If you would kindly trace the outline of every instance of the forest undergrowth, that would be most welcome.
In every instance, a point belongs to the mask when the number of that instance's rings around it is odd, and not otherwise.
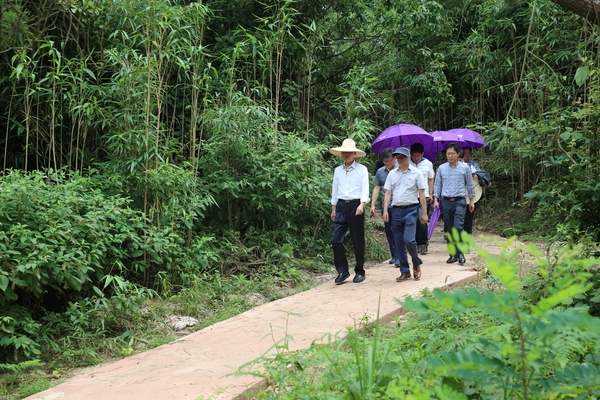
[[[69,378],[93,368],[164,344],[265,303],[306,290],[332,278],[334,273],[325,253],[308,259],[295,259],[290,248],[283,248],[262,259],[251,259],[247,262],[228,265],[227,270],[218,270],[198,275],[188,287],[174,294],[168,291],[148,297],[140,296],[139,303],[122,303],[122,309],[111,307],[99,312],[92,299],[71,303],[66,312],[66,316],[51,313],[43,329],[42,336],[47,338],[46,351],[35,360],[8,364],[0,364],[0,398],[8,400],[22,398],[54,386]],[[367,223],[367,263],[378,263],[387,256],[385,248],[385,236],[376,223]],[[233,260],[243,260],[248,258],[249,249],[233,236],[229,238],[229,258]],[[175,332],[167,323],[169,316],[190,316],[198,320],[198,324]],[[67,320],[72,322],[65,326]]]
[[[40,355],[37,360],[8,364],[0,364],[0,400],[16,400],[50,388],[74,376],[107,363],[168,343],[206,327],[244,312],[265,303],[303,291],[322,283],[324,278],[329,278],[328,268],[313,260],[296,260],[290,259],[276,266],[266,262],[260,270],[239,270],[235,273],[224,274],[220,271],[198,277],[191,286],[169,297],[158,296],[147,298],[137,307],[128,307],[126,312],[100,315],[88,299],[72,304],[66,312],[69,318],[57,315],[56,323],[64,324],[71,320],[72,328],[67,331],[62,327],[62,335],[54,342],[52,351]],[[172,317],[189,316],[198,320],[198,324],[175,331],[167,322]],[[58,333],[59,327],[49,324],[43,328],[48,331],[55,329]]]
[[[198,276],[191,286],[173,295],[144,297],[140,306],[127,307],[120,313],[112,309],[100,312],[87,313],[95,308],[89,299],[69,305],[67,312],[73,324],[69,331],[64,330],[62,317],[44,327],[45,332],[50,338],[53,329],[64,333],[48,353],[36,360],[10,364],[0,364],[0,398],[10,400],[21,398],[49,388],[85,370],[161,345],[267,302],[288,296],[322,283],[333,276],[326,254],[308,259],[295,259],[291,249],[283,248],[263,259],[258,259],[226,271],[216,271]],[[483,310],[452,308],[442,310],[429,304],[433,311],[414,315],[406,320],[400,319],[393,324],[379,327],[368,321],[360,321],[344,340],[325,346],[331,354],[318,349],[312,354],[279,354],[271,363],[270,372],[278,371],[276,375],[267,377],[281,396],[281,386],[290,387],[289,383],[276,380],[285,376],[279,369],[301,356],[292,365],[303,365],[308,362],[304,357],[313,358],[310,368],[302,367],[315,373],[332,359],[356,356],[355,351],[362,355],[357,359],[343,361],[347,368],[367,368],[357,374],[372,374],[370,380],[390,369],[390,365],[382,366],[379,359],[363,360],[363,351],[372,352],[373,340],[380,341],[386,346],[416,343],[427,343],[430,339],[470,343],[491,329],[493,317],[482,318]],[[478,231],[501,236],[520,228],[542,252],[523,249],[516,255],[519,278],[525,282],[524,270],[535,269],[538,255],[558,254],[556,246],[552,246],[532,228],[536,223],[523,218],[527,213],[527,206],[501,212],[493,211],[499,201],[491,197],[481,209],[474,223]],[[376,223],[368,223],[368,259],[376,264],[386,257],[385,236]],[[538,272],[521,286],[530,292],[521,301],[548,293],[547,284],[552,281],[550,272],[559,266],[557,255],[554,264],[545,274]],[[489,291],[495,296],[505,296],[505,282],[494,274],[491,267],[484,266],[487,277],[469,288],[479,293]],[[366,384],[371,385],[371,389],[396,379],[389,375],[384,379],[381,375],[377,382],[355,382],[349,385],[343,380],[332,384],[336,389],[330,394],[346,392],[359,393]],[[167,325],[167,318],[173,315],[192,316],[200,321],[197,325],[176,332]],[[241,254],[247,252],[242,243],[229,238],[236,246],[230,245],[232,259],[242,259]],[[432,353],[423,347],[410,349],[411,357]],[[435,302],[435,293],[425,292],[422,299]],[[585,272],[577,270],[575,277],[583,285]],[[342,376],[347,374],[330,369],[326,376]],[[400,385],[410,384],[416,388],[423,383],[409,380]],[[583,299],[593,297],[583,289],[578,295]],[[272,393],[267,390],[258,398],[272,398]],[[302,394],[290,391],[290,398],[302,398]],[[512,328],[506,328],[501,334],[510,337]],[[370,392],[354,398],[373,398]],[[454,390],[464,386],[465,382],[451,386]],[[307,382],[297,382],[291,386],[306,386]],[[400,361],[396,360],[393,365],[396,369]],[[457,330],[451,335],[447,329]],[[509,263],[508,258],[500,264]],[[251,268],[256,264],[262,268]]]
[[[267,384],[266,389],[246,395],[252,399],[400,399],[597,399],[600,395],[600,333],[598,275],[600,259],[589,255],[591,250],[584,245],[572,246],[538,237],[529,232],[529,237],[537,239],[535,244],[521,244],[511,249],[516,237],[509,239],[499,256],[491,256],[482,248],[477,254],[485,260],[481,279],[464,286],[445,291],[439,289],[423,291],[418,299],[409,298],[399,302],[410,312],[385,325],[367,319],[359,320],[341,337],[329,337],[305,350],[290,352],[283,350],[273,356],[261,358],[239,369],[239,373],[260,376]],[[495,221],[496,230],[507,232],[514,228],[512,220]],[[506,213],[496,213],[498,218],[506,217]]]

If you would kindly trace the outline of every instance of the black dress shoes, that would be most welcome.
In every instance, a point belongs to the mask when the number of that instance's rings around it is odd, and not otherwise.
[[[449,264],[454,263],[458,261],[458,257],[456,256],[450,256],[450,257],[446,262]]]
[[[337,277],[335,279],[335,284],[339,284],[343,283],[346,279],[350,277],[349,271],[344,273],[339,273]]]
[[[365,280],[365,275],[363,274],[356,274],[353,280],[354,283],[359,283]]]
[[[462,265],[466,263],[466,260],[463,254],[459,254],[458,257],[458,261],[460,265]]]

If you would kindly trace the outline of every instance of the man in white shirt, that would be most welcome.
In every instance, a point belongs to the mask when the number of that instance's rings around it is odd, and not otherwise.
[[[348,263],[344,246],[344,237],[349,230],[354,249],[356,261],[354,283],[359,283],[365,280],[364,260],[365,252],[364,221],[364,212],[365,206],[369,201],[369,180],[367,167],[356,162],[354,158],[363,157],[367,154],[357,148],[353,139],[345,139],[340,147],[330,148],[330,153],[343,157],[344,163],[335,169],[333,178],[331,204],[332,205],[331,218],[333,222],[333,228],[332,243],[334,255],[334,262],[338,275],[335,279],[335,284],[341,284],[350,276]]]
[[[420,280],[422,260],[419,258],[415,239],[418,210],[420,206],[422,213],[421,222],[426,223],[428,219],[426,208],[425,193],[426,181],[419,169],[411,166],[409,161],[410,151],[407,147],[399,147],[392,155],[396,157],[399,166],[389,173],[384,186],[385,191],[383,216],[384,222],[391,221],[395,242],[396,258],[401,275],[395,280],[399,282],[409,280],[411,276],[407,253],[411,256],[413,267],[413,275],[415,280]],[[388,210],[391,205],[391,211]],[[391,200],[393,196],[393,204]]]
[[[421,143],[413,143],[410,148],[411,156],[410,162],[411,166],[418,168],[422,172],[427,184],[425,190],[425,197],[428,211],[433,203],[433,191],[434,177],[435,175],[433,165],[429,160],[423,157],[424,151],[424,145]],[[417,224],[416,241],[418,254],[426,255],[428,251],[428,241],[427,237],[428,229],[427,223],[420,223],[421,213],[419,212]]]

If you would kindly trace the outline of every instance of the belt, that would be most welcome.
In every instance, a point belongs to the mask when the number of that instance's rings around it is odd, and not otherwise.
[[[466,197],[448,197],[444,196],[443,198],[444,200],[448,200],[452,202],[457,201],[461,199],[463,199]]]
[[[392,207],[401,209],[405,209],[418,206],[420,204],[418,203],[413,203],[415,204],[403,205],[393,205]]]
[[[353,203],[360,202],[360,199],[352,199],[348,200],[344,199],[338,199],[338,202],[349,203]]]

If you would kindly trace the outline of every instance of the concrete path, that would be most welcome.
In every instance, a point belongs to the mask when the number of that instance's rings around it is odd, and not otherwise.
[[[315,341],[326,340],[329,334],[344,336],[346,329],[366,317],[373,322],[379,308],[380,318],[388,319],[404,313],[397,300],[409,296],[418,296],[422,290],[454,285],[477,279],[475,251],[471,251],[464,266],[445,263],[448,257],[444,240],[438,226],[429,247],[429,254],[423,256],[422,277],[419,281],[411,280],[398,283],[394,280],[399,274],[397,269],[385,262],[369,267],[366,271],[366,280],[359,284],[352,283],[353,274],[343,285],[334,285],[332,276],[330,281],[307,291],[257,307],[249,311],[196,332],[166,345],[126,358],[75,377],[55,387],[27,398],[29,400],[59,400],[204,399],[234,399],[244,393],[247,388],[260,384],[260,379],[249,376],[235,377],[231,375],[242,365],[266,354],[274,354],[274,344],[289,335],[293,338],[289,341],[289,350],[306,349]],[[487,243],[480,237],[477,242],[492,254],[498,254],[500,245]]]

